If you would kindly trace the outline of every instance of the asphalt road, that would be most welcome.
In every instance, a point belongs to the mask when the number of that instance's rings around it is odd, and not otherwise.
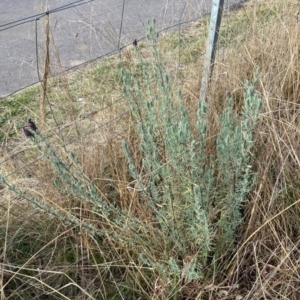
[[[40,15],[49,9],[50,27],[54,43],[51,43],[51,61],[53,70],[60,70],[59,64],[66,69],[96,58],[117,49],[131,42],[144,36],[143,24],[149,19],[155,18],[157,22],[157,28],[162,29],[176,24],[180,21],[188,21],[210,12],[211,0],[125,0],[122,31],[120,40],[120,28],[122,17],[123,0],[53,0],[49,1],[43,0],[0,0],[0,98],[39,81],[37,62],[38,56],[40,75],[43,68],[43,54],[45,50],[45,21],[48,16]],[[242,0],[225,0],[225,7],[227,7]],[[45,2],[49,2],[48,9]]]

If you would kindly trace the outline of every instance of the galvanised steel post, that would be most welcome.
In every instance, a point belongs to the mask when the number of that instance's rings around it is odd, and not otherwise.
[[[214,62],[215,61],[216,49],[221,21],[224,4],[224,0],[213,0],[210,20],[210,24],[205,57],[203,67],[200,94],[200,101],[206,101],[206,94],[210,79],[212,74]]]

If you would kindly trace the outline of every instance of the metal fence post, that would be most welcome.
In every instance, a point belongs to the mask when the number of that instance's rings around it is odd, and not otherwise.
[[[216,45],[218,40],[219,30],[221,22],[224,3],[224,0],[213,0],[212,8],[211,12],[209,32],[207,41],[206,52],[203,67],[201,84],[200,95],[200,100],[205,102],[206,98],[206,93],[210,79],[212,74],[216,51]]]

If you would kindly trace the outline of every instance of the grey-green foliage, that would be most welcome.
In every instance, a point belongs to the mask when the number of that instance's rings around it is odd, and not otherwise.
[[[257,120],[261,105],[261,100],[256,96],[252,85],[246,83],[246,91],[244,99],[244,112],[239,119],[232,111],[232,99],[227,99],[228,103],[220,118],[221,129],[216,142],[216,157],[207,157],[206,149],[207,105],[199,101],[196,122],[192,131],[188,111],[184,106],[180,91],[174,92],[168,75],[162,64],[157,48],[157,35],[154,23],[148,23],[147,37],[151,45],[153,64],[145,63],[137,47],[136,54],[139,59],[139,65],[142,69],[142,76],[136,79],[134,72],[127,70],[122,70],[123,80],[123,91],[129,104],[140,140],[141,161],[134,161],[130,153],[127,143],[123,141],[123,148],[127,158],[130,172],[136,183],[136,188],[142,191],[141,198],[151,209],[154,217],[154,223],[159,230],[162,237],[161,242],[167,250],[164,263],[153,262],[142,253],[141,260],[154,268],[165,277],[165,271],[180,270],[181,274],[191,280],[202,276],[201,271],[214,244],[213,252],[217,255],[227,250],[234,239],[236,229],[241,219],[240,208],[253,184],[254,178],[249,165],[250,161],[250,150],[253,140],[252,131]],[[173,258],[174,252],[177,258],[196,254],[195,259],[188,270],[178,267],[174,268],[174,262],[179,263]],[[210,221],[210,216],[215,221]]]
[[[92,222],[87,220],[81,221],[73,212],[62,209],[37,197],[32,197],[22,190],[18,189],[15,185],[9,183],[5,177],[0,177],[0,183],[6,185],[9,190],[33,205],[35,209],[45,212],[50,217],[56,217],[66,224],[79,227],[84,230],[89,234],[96,235],[108,236],[119,244],[132,245],[140,244],[143,237],[143,230],[150,232],[148,226],[142,224],[138,219],[116,206],[113,201],[109,201],[103,197],[101,192],[96,186],[84,173],[81,167],[77,161],[74,153],[69,153],[69,159],[63,159],[61,154],[58,154],[59,151],[53,147],[43,135],[38,130],[31,139],[33,143],[42,154],[45,159],[49,161],[55,171],[56,175],[54,179],[54,183],[63,193],[76,199],[81,199],[89,213],[95,215]],[[101,224],[100,228],[96,225],[94,220],[98,220]]]
[[[244,104],[244,111],[239,119],[232,111],[232,98],[227,99],[228,103],[220,119],[221,125],[220,133],[218,134],[216,146],[217,154],[218,183],[216,195],[218,196],[217,209],[221,214],[217,224],[218,230],[217,250],[222,251],[233,242],[235,230],[241,219],[240,208],[252,187],[256,177],[251,171],[251,159],[250,152],[253,142],[253,129],[258,118],[261,107],[261,101],[254,91],[254,86],[258,79],[258,71],[254,75],[253,84],[248,83],[245,85]]]

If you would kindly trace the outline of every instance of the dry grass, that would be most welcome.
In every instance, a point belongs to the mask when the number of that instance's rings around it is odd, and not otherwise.
[[[210,138],[218,132],[218,117],[228,90],[232,93],[237,112],[241,109],[244,82],[251,79],[254,69],[260,67],[260,84],[256,89],[263,101],[263,112],[256,130],[252,168],[258,173],[258,181],[243,210],[244,218],[238,232],[234,252],[215,264],[215,272],[206,276],[205,280],[186,283],[181,280],[171,287],[163,281],[149,268],[139,265],[135,251],[113,242],[109,239],[104,243],[80,232],[80,228],[73,228],[56,219],[49,219],[45,214],[35,212],[27,202],[14,197],[4,188],[0,190],[1,202],[1,258],[0,279],[1,299],[27,299],[32,291],[36,291],[36,299],[199,299],[300,299],[300,279],[299,245],[300,241],[300,194],[299,190],[300,166],[299,138],[300,60],[299,37],[300,30],[299,5],[296,1],[257,1],[248,2],[240,10],[230,12],[224,20],[220,44],[224,47],[219,50],[207,101],[210,108]],[[121,95],[121,80],[119,69],[122,64],[135,65],[136,59],[132,49],[126,49],[121,60],[117,57],[111,57],[90,68],[49,82],[48,95],[54,113],[46,112],[46,125],[43,132],[61,155],[68,159],[65,150],[75,152],[87,176],[95,182],[107,199],[132,212],[142,214],[145,221],[149,218],[148,213],[136,200],[138,191],[127,189],[130,179],[120,143],[121,139],[132,140],[132,152],[139,157],[135,139],[131,132],[129,115],[123,115],[120,120],[109,122],[127,109],[124,101],[115,102]],[[53,172],[48,163],[42,159],[30,164],[41,155],[19,132],[2,145],[1,174],[8,175],[9,182],[26,189],[26,195],[35,195],[63,210],[71,209],[82,220],[91,217],[81,201],[61,193],[52,182]],[[171,74],[176,86],[182,88],[185,104],[193,113],[198,99],[202,60],[204,37],[198,38],[207,27],[207,21],[194,24],[183,31],[180,53],[176,47],[178,36],[173,33],[162,39],[160,45],[164,62]],[[39,123],[38,112],[27,105],[26,112]],[[12,121],[17,129],[25,120],[27,116],[16,116]],[[182,67],[178,67],[178,52],[181,58]],[[147,57],[147,46],[139,45],[145,48],[143,54]],[[53,113],[60,127],[55,125]]]
[[[253,166],[258,173],[257,185],[245,207],[243,224],[240,228],[238,243],[235,254],[226,269],[230,272],[224,276],[230,287],[240,285],[240,292],[244,299],[299,299],[299,253],[298,249],[299,239],[299,170],[299,94],[300,90],[299,71],[299,34],[300,26],[297,15],[300,8],[298,4],[292,1],[283,2],[277,1],[267,2],[258,1],[248,3],[245,10],[238,13],[242,19],[248,19],[248,35],[242,38],[238,36],[233,43],[227,46],[217,62],[208,102],[214,106],[213,111],[218,111],[224,95],[229,91],[233,94],[237,111],[242,104],[242,83],[249,79],[255,67],[260,67],[260,85],[257,90],[264,101],[264,110],[256,132],[256,141],[253,150],[254,159]]]

